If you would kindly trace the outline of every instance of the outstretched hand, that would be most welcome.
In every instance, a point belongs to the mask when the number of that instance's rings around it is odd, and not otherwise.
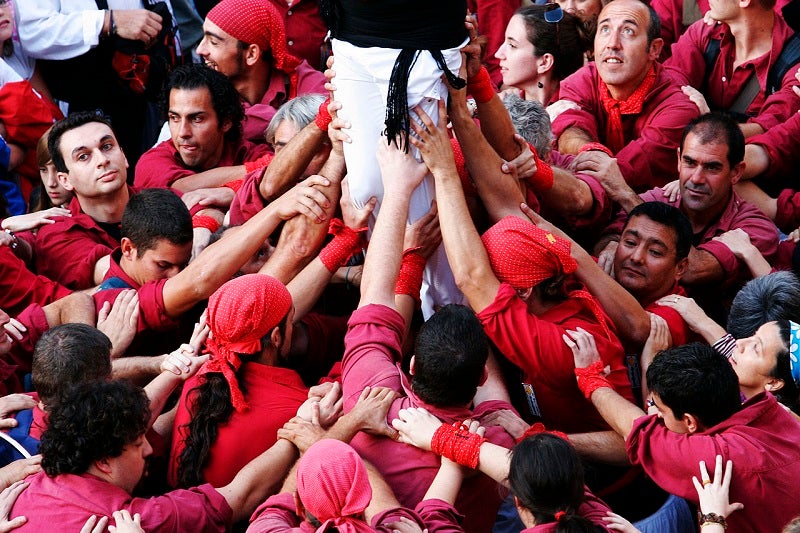
[[[424,408],[410,407],[399,410],[398,417],[392,420],[392,425],[399,433],[398,441],[429,451],[431,450],[431,443],[434,433],[443,423]]]

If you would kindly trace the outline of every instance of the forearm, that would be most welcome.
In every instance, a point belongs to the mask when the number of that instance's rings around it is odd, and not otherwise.
[[[480,129],[487,142],[502,159],[511,160],[517,157],[521,151],[519,146],[514,140],[514,135],[516,131],[510,116],[499,95],[495,94],[493,98],[487,102],[483,103],[478,102],[477,106],[480,119]]]
[[[626,451],[624,439],[619,435],[613,431],[607,431],[603,432],[583,433],[569,435],[570,441],[578,453],[581,457],[589,460],[619,466],[629,466],[630,464]]]
[[[708,252],[692,247],[690,251],[689,258],[688,268],[681,278],[681,282],[686,285],[692,285],[696,284],[718,282],[723,280],[725,274],[720,263],[713,255]]]
[[[765,276],[772,271],[772,267],[756,247],[751,245],[739,253],[735,254],[738,259],[746,264],[750,272],[754,278]]]
[[[181,382],[180,377],[168,371],[163,371],[151,381],[143,388],[150,402],[151,419],[149,425],[152,427],[164,408],[169,397],[175,389]]]
[[[94,326],[96,323],[96,314],[94,302],[91,296],[82,292],[75,292],[43,307],[43,311],[50,328],[67,323],[80,323]]]
[[[618,394],[613,388],[607,387],[602,387],[597,389],[592,393],[591,400],[593,404],[602,417],[616,433],[624,439],[627,439],[635,420],[640,417],[647,414],[641,409]]]
[[[287,284],[287,288],[292,296],[292,300],[295,308],[294,321],[296,322],[304,317],[313,307],[329,283],[333,275],[324,265],[320,259],[316,257],[299,273]]]
[[[770,161],[768,153],[761,145],[753,144],[747,144],[745,147],[745,151],[744,160],[746,164],[742,178],[746,180],[762,174],[768,170]]]
[[[320,130],[313,121],[291,139],[284,149],[280,150],[266,168],[259,187],[260,194],[267,202],[271,201],[293,186],[298,180],[310,162],[323,146],[323,142],[327,137],[327,133]]]
[[[478,467],[480,471],[494,480],[498,483],[504,486],[508,486],[508,478],[511,456],[511,450],[487,441],[481,444]]]
[[[423,497],[422,500],[435,499],[443,500],[455,506],[455,501],[459,493],[464,476],[460,466],[448,461],[443,461],[426,493]]]
[[[134,356],[118,358],[112,361],[112,379],[129,379],[135,382],[142,383],[155,377],[161,372],[160,366],[165,356],[162,355],[158,356]]]
[[[450,117],[463,153],[468,154],[465,158],[467,170],[474,181],[480,197],[484,204],[492,220],[496,221],[510,214],[519,214],[519,206],[524,200],[518,181],[511,175],[505,174],[501,171],[503,160],[487,142],[483,134],[466,111],[460,108],[452,110]]]
[[[298,457],[297,449],[288,440],[280,439],[271,447],[242,468],[232,481],[227,485],[218,489],[233,510],[233,523],[248,519],[253,510],[270,495],[276,492],[288,470]]]
[[[594,199],[591,189],[587,183],[577,178],[568,171],[552,165],[554,179],[552,188],[535,192],[543,205],[557,206],[566,214],[577,217],[589,214],[594,204]]]
[[[171,188],[175,189],[183,193],[198,189],[219,187],[231,181],[244,178],[246,173],[244,165],[239,165],[235,166],[227,166],[214,168],[178,179],[172,183]]]
[[[745,138],[746,139],[750,137],[764,133],[764,129],[760,125],[756,123],[744,123],[739,125],[742,132]]]
[[[584,145],[593,141],[587,132],[576,127],[570,127],[563,131],[559,137],[557,143],[559,152],[566,154],[577,154]]]

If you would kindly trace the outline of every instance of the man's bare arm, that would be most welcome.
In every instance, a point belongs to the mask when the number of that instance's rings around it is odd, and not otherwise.
[[[228,182],[244,178],[245,174],[245,169],[244,165],[239,165],[235,166],[226,166],[214,168],[175,180],[170,187],[182,193],[196,190],[197,189],[219,187]]]
[[[712,283],[724,280],[725,273],[719,261],[709,252],[692,247],[689,254],[689,263],[685,273],[681,278],[681,282],[686,285],[693,285],[703,283]]]
[[[571,127],[564,130],[558,138],[558,150],[564,154],[577,154],[584,145],[593,141],[593,140],[586,131],[576,127]]]

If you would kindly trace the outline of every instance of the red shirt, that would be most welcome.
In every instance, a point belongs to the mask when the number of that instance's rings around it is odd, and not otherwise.
[[[252,217],[265,207],[266,203],[259,190],[260,185],[265,169],[260,168],[246,174],[242,185],[236,193],[229,210],[229,221],[231,226],[241,225]]]
[[[270,2],[282,16],[285,28],[288,53],[308,63],[312,68],[322,71],[326,68],[324,61],[328,57],[322,58],[322,49],[328,29],[326,24],[319,15],[319,0],[295,0],[288,4],[285,0],[270,0]]]
[[[218,427],[218,437],[211,446],[208,461],[202,473],[204,481],[218,487],[227,485],[244,466],[272,446],[277,440],[277,430],[296,414],[298,407],[308,398],[308,391],[297,373],[293,370],[245,361],[237,375],[249,408],[241,413],[234,411],[228,421]],[[185,440],[188,435],[187,425],[192,417],[187,401],[187,394],[201,383],[195,375],[184,384],[174,423],[168,478],[169,484],[176,487],[178,459],[185,447]]]
[[[18,314],[30,304],[34,303],[44,306],[71,293],[71,290],[44,276],[37,275],[30,271],[22,260],[15,256],[12,250],[6,246],[0,246],[0,307],[11,316]]]
[[[62,284],[70,289],[77,290],[87,289],[94,286],[94,270],[96,262],[120,244],[117,240],[100,227],[95,220],[83,212],[78,198],[74,196],[68,207],[73,216],[69,217],[52,217],[56,224],[46,224],[39,228],[35,241],[34,249],[36,264],[36,272]],[[128,187],[129,196],[135,194],[135,189]]]
[[[328,91],[324,90],[325,79],[324,75],[310,66],[307,62],[302,61],[296,69],[297,79],[296,86],[292,87],[289,77],[284,73],[274,72],[266,92],[259,103],[253,104],[243,101],[246,118],[243,124],[244,132],[244,138],[252,142],[261,144],[265,143],[264,134],[271,120],[278,108],[292,97],[307,94],[320,94],[328,96]]]
[[[747,122],[756,123],[767,130],[787,120],[798,108],[798,100],[791,87],[797,83],[794,74],[797,70],[792,68],[787,71],[777,92],[766,98],[764,89],[767,85],[768,71],[777,60],[784,45],[793,33],[781,16],[775,16],[772,31],[772,50],[755,59],[743,63],[734,68],[736,44],[728,26],[724,24],[708,26],[701,20],[692,24],[672,48],[672,57],[664,63],[665,70],[681,85],[690,85],[699,89],[704,87],[703,92],[711,109],[729,109],[742,91],[751,75],[755,73],[761,89],[747,109],[747,113],[753,117]],[[706,76],[706,67],[703,55],[711,39],[720,40],[720,53],[710,72]]]
[[[168,139],[160,143],[143,154],[136,165],[135,178],[135,184],[137,188],[170,188],[176,180],[197,174],[200,170],[186,167],[172,141]],[[241,140],[234,145],[225,140],[225,146],[220,159],[215,168],[221,167],[243,165],[245,161],[256,159],[266,153],[268,149],[264,144],[256,145],[245,140]]]
[[[644,100],[642,111],[639,115],[622,115],[622,121],[626,146],[615,155],[621,172],[628,184],[639,192],[655,186],[663,185],[677,178],[676,152],[686,124],[699,115],[699,110],[680,89],[680,85],[668,76],[661,65],[655,63],[656,81]],[[608,116],[600,98],[601,82],[594,63],[589,63],[561,82],[560,97],[575,102],[581,107],[577,110],[568,110],[559,115],[553,123],[553,132],[558,137],[566,128],[575,127],[584,131],[594,140],[605,144],[605,139]]]
[[[760,175],[764,182],[765,188],[778,189],[788,185],[794,186],[793,180],[788,179],[795,174],[800,158],[800,151],[797,147],[797,140],[800,136],[800,114],[794,113],[786,121],[771,128],[765,132],[747,139],[747,143],[761,146],[768,153],[769,163],[767,171]],[[796,229],[797,224],[787,222],[783,215],[779,198],[778,210],[776,220],[776,224],[783,229],[786,224],[795,224],[789,231]],[[762,180],[758,180],[760,185]]]
[[[633,463],[641,465],[645,472],[664,490],[698,504],[698,496],[691,480],[693,475],[699,477],[698,463],[701,459],[708,465],[714,465],[716,455],[722,455],[724,459],[733,461],[733,476],[730,486],[730,502],[742,502],[745,508],[726,517],[731,531],[780,531],[789,521],[800,513],[800,501],[797,497],[797,481],[800,477],[800,423],[768,393],[762,393],[745,402],[741,410],[726,420],[704,431],[692,434],[679,434],[668,430],[655,415],[642,417],[635,422],[627,440],[628,455]]]
[[[457,407],[445,408],[426,404],[414,394],[399,365],[404,324],[402,316],[391,308],[376,304],[371,304],[358,309],[352,314],[345,340],[345,354],[343,360],[342,384],[345,411],[351,410],[365,386],[384,386],[399,392],[402,396],[394,401],[387,415],[387,423],[398,416],[399,409],[410,407],[424,407],[444,422],[450,423],[468,418],[478,420],[492,412],[502,409],[514,409],[508,402],[494,400],[482,402],[472,410]],[[439,468],[440,460],[435,454],[385,438],[359,433],[350,443],[356,451],[379,470],[403,506],[412,507],[421,501]],[[455,507],[466,515],[465,526],[467,531],[490,531],[503,496],[496,483],[485,475],[481,474],[465,480]],[[509,448],[514,444],[513,438],[500,426],[487,427],[486,438],[496,444]]]
[[[512,286],[504,283],[500,287],[494,301],[477,315],[488,336],[506,358],[524,371],[526,380],[532,387],[541,412],[542,422],[550,429],[573,433],[607,430],[608,426],[590,401],[586,400],[578,388],[574,372],[574,356],[561,337],[568,329],[583,328],[593,335],[600,355],[605,364],[611,366],[611,372],[607,377],[618,393],[633,401],[633,396],[625,365],[624,351],[609,319],[610,336],[606,334],[584,298],[569,298],[537,316],[529,312],[525,301],[520,298]]]
[[[27,522],[20,528],[19,532],[52,532],[56,523],[62,531],[79,531],[90,515],[111,516],[114,511],[124,509],[141,514],[141,526],[147,531],[194,533],[200,531],[226,531],[231,527],[232,510],[222,495],[209,484],[187,490],[176,490],[154,498],[134,498],[124,490],[89,474],[76,475],[64,474],[51,478],[42,471],[25,479],[31,484],[20,495],[14,505],[11,516],[27,516]]]

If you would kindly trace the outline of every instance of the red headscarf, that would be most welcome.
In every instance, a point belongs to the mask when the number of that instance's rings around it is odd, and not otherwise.
[[[332,524],[336,526],[340,533],[369,533],[373,531],[360,516],[371,501],[372,493],[366,469],[361,458],[351,446],[338,440],[322,439],[310,447],[298,462],[297,475],[297,487],[298,495],[306,510],[322,523],[317,533],[325,532]]]
[[[482,241],[488,253],[492,269],[500,281],[511,285],[516,289],[526,289],[537,285],[541,282],[559,274],[569,274],[577,270],[577,264],[570,254],[571,243],[540,228],[532,223],[515,216],[507,216],[496,223],[483,234]]]
[[[239,40],[249,44],[257,44],[265,54],[270,49],[276,68],[288,74],[293,74],[300,60],[288,53],[287,48],[284,23],[279,13],[268,0],[222,0],[208,12],[207,19],[224,31]]]
[[[242,363],[239,353],[250,354],[256,353],[261,349],[260,339],[276,327],[287,314],[292,305],[291,295],[283,284],[273,277],[261,274],[250,274],[238,277],[222,285],[209,299],[207,320],[210,330],[206,352],[211,354],[211,359],[198,371],[198,376],[211,372],[221,372],[230,386],[233,407],[238,411],[246,410],[247,406],[235,375]]]

